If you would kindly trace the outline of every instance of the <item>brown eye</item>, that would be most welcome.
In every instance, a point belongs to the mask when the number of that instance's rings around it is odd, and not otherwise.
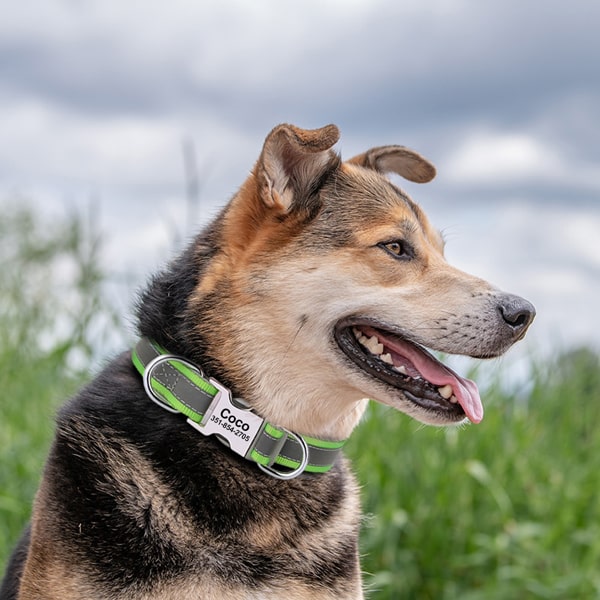
[[[401,256],[404,252],[403,245],[399,242],[390,242],[385,245],[386,249],[391,253],[397,256]]]
[[[406,259],[410,259],[413,255],[410,246],[404,242],[397,240],[387,242],[383,242],[377,245],[395,258]]]

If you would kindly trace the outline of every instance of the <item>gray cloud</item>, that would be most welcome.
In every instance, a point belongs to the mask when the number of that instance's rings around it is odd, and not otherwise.
[[[384,127],[391,117],[412,130],[450,121],[492,120],[504,126],[522,125],[572,95],[597,98],[600,84],[594,58],[600,48],[595,25],[600,20],[600,6],[592,0],[576,0],[567,6],[552,2],[518,2],[488,3],[442,2],[400,3],[388,1],[365,3],[363,9],[345,14],[342,5],[307,3],[308,10],[283,8],[274,2],[258,2],[255,10],[231,1],[209,8],[183,2],[145,13],[127,7],[87,10],[64,9],[62,33],[54,35],[4,35],[0,47],[3,86],[79,110],[167,113],[179,110],[213,110],[238,119],[251,110],[262,116],[285,111],[319,116],[335,108],[351,121]],[[110,10],[123,18],[98,18]],[[158,36],[158,22],[164,20],[164,31]]]

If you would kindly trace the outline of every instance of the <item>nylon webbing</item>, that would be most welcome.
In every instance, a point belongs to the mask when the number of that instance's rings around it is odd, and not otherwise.
[[[200,369],[191,365],[187,360],[170,354],[156,343],[143,337],[132,351],[132,361],[141,376],[150,368],[149,384],[154,395],[160,398],[161,402],[156,402],[172,412],[179,412],[195,423],[200,424],[219,390],[205,377]],[[304,457],[303,445],[284,429],[275,426],[265,421],[245,457],[265,467],[277,465],[294,470],[300,466]],[[324,473],[330,470],[346,441],[334,442],[301,436],[308,450],[308,462],[304,470],[313,473]]]

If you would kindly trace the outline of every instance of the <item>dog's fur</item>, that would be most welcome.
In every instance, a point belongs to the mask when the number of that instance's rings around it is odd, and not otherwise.
[[[499,355],[524,334],[534,315],[532,306],[448,265],[443,258],[443,240],[417,205],[384,176],[391,171],[417,182],[427,182],[436,174],[432,165],[413,151],[397,146],[375,148],[345,163],[331,149],[339,137],[335,125],[309,131],[282,124],[270,132],[254,170],[230,203],[177,260],[152,280],[139,303],[139,333],[199,365],[270,422],[301,434],[337,441],[349,437],[371,397],[425,422],[441,424],[465,420],[460,405],[431,398],[431,389],[420,402],[414,389],[364,367],[344,347],[343,333],[352,326],[377,327],[437,351],[484,358]],[[55,439],[34,505],[32,520],[10,562],[2,598],[71,600],[76,599],[316,599],[362,598],[358,556],[359,506],[356,483],[344,458],[325,474],[305,474],[288,482],[273,479],[220,444],[189,427],[182,416],[168,413],[149,401],[127,352],[117,358],[60,411]]]

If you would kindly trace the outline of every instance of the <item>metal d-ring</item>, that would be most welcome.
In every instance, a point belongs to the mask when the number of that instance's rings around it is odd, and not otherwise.
[[[280,471],[271,467],[257,463],[258,467],[264,472],[277,479],[284,480],[290,480],[297,477],[304,472],[308,464],[309,458],[309,450],[305,441],[301,436],[290,431],[284,428],[280,428],[289,436],[295,439],[300,445],[303,455],[299,466],[291,471]]]
[[[170,354],[163,354],[165,355],[160,355],[151,360],[146,366],[142,377],[144,389],[151,400],[161,407],[169,412],[176,414],[180,413],[180,411],[172,407],[162,400],[158,394],[154,390],[151,385],[152,372],[161,364],[171,360],[175,360],[183,364],[203,376],[203,373],[194,365],[176,355]]]

